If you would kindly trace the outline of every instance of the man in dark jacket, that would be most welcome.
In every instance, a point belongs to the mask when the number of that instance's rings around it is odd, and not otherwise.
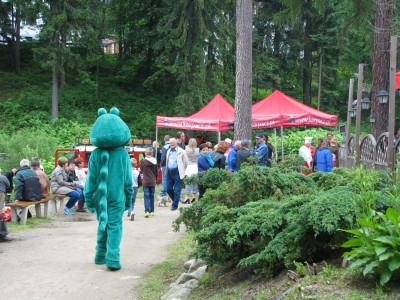
[[[256,137],[256,145],[254,149],[252,151],[252,155],[259,158],[258,165],[261,166],[268,166],[267,162],[268,160],[268,147],[265,142],[265,138],[263,134],[257,134]]]
[[[16,191],[15,198],[16,200],[31,201],[37,201],[41,199],[41,186],[37,175],[30,167],[30,162],[26,159],[22,159],[20,163],[20,169],[16,173]]]
[[[242,140],[242,148],[237,151],[236,156],[236,171],[239,171],[243,162],[247,162],[247,160],[251,155],[250,146],[251,148],[251,141],[246,139],[244,140]]]

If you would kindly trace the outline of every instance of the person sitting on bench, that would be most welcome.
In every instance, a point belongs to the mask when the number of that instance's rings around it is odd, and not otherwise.
[[[13,240],[13,239],[7,236],[8,234],[8,229],[6,224],[4,220],[5,216],[4,212],[1,209],[0,212],[0,242],[9,242]]]
[[[51,189],[53,193],[58,194],[66,195],[70,197],[64,208],[64,214],[68,215],[72,215],[75,213],[71,209],[75,206],[76,202],[80,199],[81,193],[76,190],[76,184],[72,182],[68,182],[68,169],[69,171],[68,163],[68,159],[65,157],[60,157],[58,160],[58,165],[53,171],[51,175]]]
[[[29,159],[22,159],[20,162],[20,169],[16,173],[16,188],[15,201],[40,201],[42,196],[41,186],[37,174],[31,169]],[[32,216],[28,210],[28,218]]]
[[[49,178],[45,172],[40,169],[40,163],[38,158],[33,158],[31,163],[32,169],[37,175],[39,179],[40,185],[41,183],[42,198],[45,198],[49,196],[50,192],[50,183]]]

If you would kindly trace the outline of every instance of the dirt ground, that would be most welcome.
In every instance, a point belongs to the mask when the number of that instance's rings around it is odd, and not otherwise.
[[[103,265],[95,265],[93,261],[95,252],[97,222],[94,215],[89,212],[85,213],[77,213],[73,216],[59,215],[52,215],[53,220],[38,228],[28,230],[15,234],[10,232],[9,236],[15,239],[9,243],[0,243],[0,268],[1,272],[0,287],[0,299],[18,300],[23,299],[67,299],[71,300],[88,299],[137,299],[135,287],[149,267],[166,259],[168,246],[179,238],[181,233],[174,233],[171,226],[173,220],[179,215],[179,211],[170,211],[170,204],[166,207],[156,207],[154,216],[150,218],[144,218],[143,200],[138,200],[135,209],[136,214],[134,222],[128,220],[125,212],[124,217],[123,238],[121,244],[121,259],[122,269],[114,272],[110,271]]]

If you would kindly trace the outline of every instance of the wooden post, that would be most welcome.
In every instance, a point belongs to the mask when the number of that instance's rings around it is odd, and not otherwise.
[[[357,93],[357,101],[356,108],[357,106],[356,119],[356,135],[355,139],[356,147],[356,165],[359,165],[360,161],[360,136],[361,116],[361,108],[362,110],[361,103],[362,96],[363,80],[363,72],[364,64],[359,64],[358,84]]]
[[[346,145],[346,152],[345,154],[346,164],[347,166],[348,154],[348,150],[350,137],[351,131],[351,116],[349,111],[352,109],[353,98],[354,88],[354,80],[355,79],[351,78],[349,84],[348,104],[347,118],[346,131],[346,137],[345,141]]]
[[[390,70],[389,93],[389,97],[388,128],[388,169],[390,168],[392,172],[393,176],[395,176],[395,145],[394,141],[395,119],[395,88],[396,78],[397,44],[397,36],[391,36],[390,59]],[[396,178],[393,179],[396,181]]]

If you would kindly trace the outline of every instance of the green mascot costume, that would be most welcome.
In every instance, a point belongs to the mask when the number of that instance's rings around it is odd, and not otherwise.
[[[97,242],[95,259],[94,260],[96,264],[106,264],[107,268],[111,270],[118,270],[121,268],[120,259],[120,244],[122,236],[122,219],[124,211],[131,207],[133,190],[132,187],[132,171],[129,156],[124,146],[128,144],[131,138],[131,134],[128,127],[119,116],[119,110],[113,107],[108,114],[104,108],[98,109],[98,117],[93,126],[90,133],[90,142],[97,147],[91,154],[88,167],[88,174],[85,186],[84,193],[87,207],[92,213],[96,212],[96,215],[99,222],[97,234]]]

